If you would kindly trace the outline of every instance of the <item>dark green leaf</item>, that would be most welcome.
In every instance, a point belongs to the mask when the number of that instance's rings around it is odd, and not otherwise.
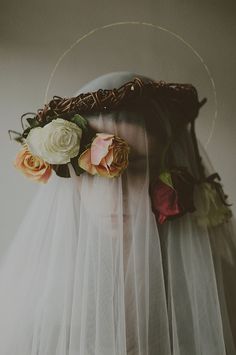
[[[24,140],[25,139],[21,136],[22,137],[17,137],[13,139],[18,143],[19,143],[23,144]]]
[[[22,135],[25,139],[29,133],[31,129],[29,126],[27,129],[26,128],[22,134]]]
[[[24,142],[24,138],[21,133],[11,130],[8,130],[8,133],[11,140],[14,140],[19,143],[23,143]]]
[[[77,176],[82,175],[80,174],[84,173],[84,171],[78,164],[78,156],[76,157],[71,159],[71,163],[74,169]]]
[[[28,122],[31,128],[33,128],[39,126],[39,123],[35,117],[33,118],[29,118],[31,117],[27,118],[27,122]]]
[[[71,118],[71,121],[78,125],[82,130],[86,130],[88,125],[88,123],[87,119],[83,117],[78,114],[77,114]]]
[[[67,164],[61,164],[63,165],[56,164],[58,165],[52,165],[52,168],[59,177],[63,177],[68,178],[70,177],[70,174],[69,169]]]

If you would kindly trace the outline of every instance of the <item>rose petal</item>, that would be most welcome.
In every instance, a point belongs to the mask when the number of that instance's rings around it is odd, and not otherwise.
[[[105,158],[106,162],[106,164],[110,167],[113,161],[114,156],[113,152],[113,148],[111,148]]]
[[[96,167],[91,164],[91,150],[90,148],[86,150],[79,156],[78,163],[81,168],[93,175],[97,174],[97,172]]]
[[[109,150],[109,147],[112,143],[114,135],[102,134],[97,134],[97,135],[93,142],[92,141],[91,150],[91,163],[94,165],[98,165],[101,161],[107,154]]]
[[[45,173],[43,174],[40,180],[41,182],[46,183],[50,177],[52,173],[52,169],[46,169]]]
[[[110,173],[109,169],[107,169],[103,166],[100,165],[96,167],[98,175],[105,177],[112,177],[110,174]]]
[[[158,217],[158,221],[161,225],[162,224],[167,220],[167,216],[164,215],[160,213]]]
[[[103,133],[97,133],[96,136],[101,138],[105,140],[112,138],[114,138],[114,135],[113,134]]]
[[[42,149],[42,128],[40,127],[35,127],[30,130],[27,137],[26,136],[26,141],[29,151],[34,155],[41,157]]]

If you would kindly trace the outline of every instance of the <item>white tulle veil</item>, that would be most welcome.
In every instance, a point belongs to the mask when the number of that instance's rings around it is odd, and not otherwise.
[[[168,118],[168,108],[164,108],[152,101],[146,112],[133,112],[119,111],[87,117],[91,126],[100,132],[111,132],[125,139],[131,147],[129,168],[118,178],[109,179],[85,173],[78,177],[70,166],[71,178],[63,178],[53,175],[46,185],[40,186],[10,247],[0,264],[0,355],[194,355],[236,355],[224,293],[224,286],[221,269],[221,257],[231,261],[230,254],[231,244],[235,242],[231,224],[211,229],[198,226],[193,215],[189,214],[161,226],[157,224],[151,209],[149,194],[149,177],[155,173],[160,161],[161,151],[169,133]],[[186,127],[171,148],[171,153],[177,165],[186,166],[196,177],[198,173],[190,135]],[[80,92],[117,88],[135,76],[131,73],[114,73],[98,78],[82,88]],[[205,158],[206,169],[211,169]]]

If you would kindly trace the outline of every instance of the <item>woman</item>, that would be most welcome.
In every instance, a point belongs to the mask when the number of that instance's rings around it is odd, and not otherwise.
[[[54,174],[46,184],[40,188],[29,209],[21,226],[1,264],[0,275],[0,355],[196,355],[213,355],[236,354],[226,309],[222,277],[218,267],[220,259],[218,243],[219,235],[227,247],[234,237],[229,231],[229,224],[211,228],[198,224],[199,214],[193,211],[185,211],[181,217],[160,222],[160,214],[156,214],[156,191],[150,183],[156,180],[166,161],[177,167],[185,167],[194,179],[200,179],[194,146],[187,123],[175,131],[173,141],[173,123],[178,114],[165,102],[159,102],[150,97],[145,103],[134,107],[84,115],[95,132],[118,136],[127,143],[130,149],[128,166],[119,177],[110,178],[86,173],[77,176],[71,164],[69,168],[70,178],[62,178]],[[98,78],[81,89],[79,93],[117,88],[136,77],[146,81],[150,79],[130,73],[111,73]],[[201,196],[200,185],[195,190],[199,205],[204,205],[204,200]],[[81,167],[89,170],[88,163],[82,160]]]

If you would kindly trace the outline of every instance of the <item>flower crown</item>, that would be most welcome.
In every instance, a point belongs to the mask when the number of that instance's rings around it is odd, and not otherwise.
[[[46,183],[54,170],[57,175],[63,177],[70,177],[68,164],[71,163],[77,175],[87,172],[92,175],[99,175],[104,177],[113,178],[121,175],[128,165],[128,160],[130,149],[126,141],[112,134],[95,132],[89,125],[84,115],[101,112],[108,112],[124,108],[128,109],[138,105],[144,105],[147,100],[154,99],[167,104],[174,114],[170,116],[170,122],[173,132],[178,132],[190,122],[193,143],[200,176],[198,180],[191,175],[185,167],[166,167],[165,162],[171,140],[163,153],[163,164],[157,178],[150,182],[150,192],[152,208],[157,220],[161,224],[167,220],[181,216],[188,212],[194,212],[198,217],[199,223],[214,226],[226,221],[231,217],[231,211],[228,207],[223,189],[219,182],[220,178],[218,174],[206,177],[199,153],[194,124],[200,108],[205,103],[206,99],[199,102],[196,88],[189,84],[182,84],[159,82],[149,80],[145,82],[139,78],[135,78],[117,89],[109,90],[100,90],[79,95],[72,98],[63,98],[56,96],[46,105],[35,114],[28,113],[21,116],[23,133],[9,130],[10,138],[22,144],[23,148],[18,154],[14,163],[15,167],[22,171],[26,176],[35,181]],[[196,210],[194,199],[194,188],[199,184],[205,198],[206,211],[202,214]]]

